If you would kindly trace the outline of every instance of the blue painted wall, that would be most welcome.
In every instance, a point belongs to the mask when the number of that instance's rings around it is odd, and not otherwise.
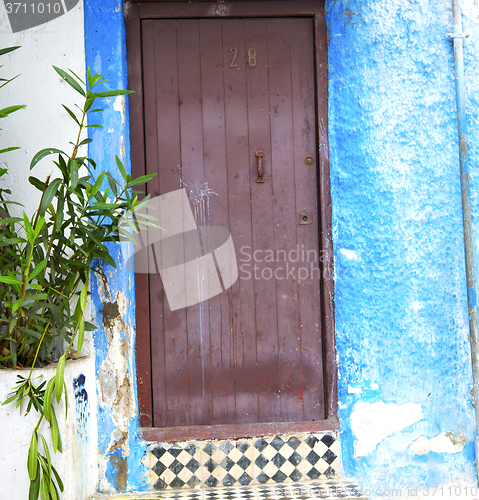
[[[148,489],[147,468],[143,461],[147,444],[139,439],[137,410],[134,403],[133,415],[122,416],[118,407],[127,403],[120,399],[116,407],[106,403],[99,393],[98,417],[99,435],[99,450],[101,455],[99,491],[119,491],[126,484],[128,491],[140,491]],[[84,0],[85,22],[85,41],[86,63],[92,73],[99,72],[109,81],[100,90],[127,89],[125,32],[122,3],[116,0]],[[117,269],[104,264],[103,268],[107,279],[105,289],[97,287],[97,278],[92,276],[93,311],[98,325],[102,325],[105,303],[115,303],[119,292],[125,296],[127,312],[115,322],[125,327],[115,329],[121,340],[128,339],[129,349],[125,355],[127,359],[127,368],[115,366],[116,360],[112,359],[113,379],[124,373],[132,382],[136,380],[134,353],[135,306],[133,281],[126,265],[131,249],[127,243],[115,246],[111,253],[116,257]],[[122,149],[126,154],[122,159],[127,171],[131,172],[129,152],[128,105],[125,111],[124,122],[120,111],[115,110],[112,101],[103,106],[106,110],[97,116],[102,129],[90,128],[90,137],[94,140],[89,146],[89,155],[96,160],[98,171],[108,171],[120,182],[121,177],[115,162],[115,155],[121,156]],[[99,373],[111,347],[104,326],[95,331],[94,342],[96,358],[96,372]],[[126,435],[118,432],[118,420],[128,420],[125,425]],[[123,380],[113,380],[112,384],[118,388]],[[136,402],[136,386],[132,384],[133,395]]]
[[[363,486],[381,488],[416,486],[420,489],[448,483],[474,481],[473,416],[470,393],[472,386],[468,333],[455,94],[452,44],[445,34],[452,31],[451,1],[348,0],[330,1],[326,6],[329,37],[330,118],[329,126],[334,245],[336,269],[336,334],[339,363],[339,392],[343,462],[346,476],[357,476]],[[353,454],[356,437],[350,427],[350,415],[359,402],[411,403],[421,404],[424,419],[382,440],[374,451],[357,460]],[[408,446],[421,435],[431,438],[447,431],[466,434],[468,442],[460,454],[430,453],[417,456]],[[469,88],[477,89],[477,72],[472,58],[478,47],[477,23],[479,8],[472,6],[465,13],[466,30],[474,31],[465,48]],[[470,102],[468,109],[471,127],[472,166],[477,165],[477,102]],[[472,191],[477,215],[478,192],[475,183]]]
[[[345,477],[357,477],[365,488],[419,487],[418,493],[427,486],[474,482],[472,383],[469,352],[462,225],[452,47],[445,34],[453,30],[450,0],[328,0],[326,4],[329,46],[330,107],[329,124],[333,230],[336,270],[336,323],[342,451]],[[86,64],[107,77],[112,88],[126,88],[124,25],[119,0],[85,0]],[[375,449],[361,458],[354,458],[355,435],[351,429],[350,417],[358,403],[420,404],[424,419],[381,440]],[[122,448],[112,450],[110,440],[114,427],[110,409],[99,404],[100,450],[107,464],[103,489],[115,489],[118,459],[128,461],[128,489],[146,490],[145,469],[141,462],[145,449],[137,434],[137,418],[132,418],[129,425],[129,456],[122,457]],[[465,5],[465,30],[472,32],[465,49],[471,162],[473,171],[479,160],[479,81],[474,61],[479,48],[479,8],[470,1]],[[100,168],[118,175],[112,160],[120,149],[120,138],[123,134],[128,157],[128,131],[118,112],[110,110],[103,115],[104,130],[97,132],[89,154],[99,162]],[[414,454],[408,446],[421,435],[432,438],[443,432],[464,433],[468,442],[460,453]],[[124,322],[134,325],[134,292],[123,262],[129,248],[121,247],[118,271],[113,271],[108,285],[113,294],[119,289],[127,293],[128,310]],[[95,337],[98,370],[108,353],[105,332],[100,328]],[[479,209],[479,193],[473,172],[471,191],[475,216]],[[95,307],[101,324],[101,299],[96,289]],[[134,381],[134,361],[129,362],[129,373]]]

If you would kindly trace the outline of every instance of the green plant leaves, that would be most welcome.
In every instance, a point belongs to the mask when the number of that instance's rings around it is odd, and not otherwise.
[[[70,173],[70,181],[71,185],[70,189],[73,190],[77,187],[79,178],[78,177],[79,172],[78,170],[78,166],[79,168],[77,161],[74,159],[68,161],[68,166]]]
[[[37,434],[35,430],[32,436],[28,454],[28,471],[30,480],[33,481],[37,474],[38,463],[37,454]]]
[[[55,394],[58,404],[60,401],[63,389],[64,375],[65,364],[66,358],[66,354],[63,354],[59,359],[56,371],[55,380]]]
[[[39,179],[32,176],[30,176],[28,180],[29,180],[30,184],[31,184],[35,187],[42,192],[43,192],[45,188],[46,182],[39,180]]]
[[[6,108],[0,109],[0,118],[4,118],[8,116],[10,114],[18,110],[26,107],[26,105],[15,105]]]
[[[109,90],[111,91],[106,91],[94,94],[95,98],[98,97],[110,97],[123,95],[127,95],[132,93],[135,91],[129,90]]]
[[[87,298],[88,290],[87,284],[85,283],[82,288],[80,296],[80,303],[81,311],[83,312],[85,311]]]
[[[4,153],[15,150],[20,149],[20,147],[8,147],[0,150],[0,154],[3,153]]]
[[[123,165],[121,161],[118,156],[115,156],[117,166],[124,180],[127,182],[129,181],[129,176],[127,175]]]
[[[48,468],[48,476],[51,477],[52,472],[52,468],[51,459],[49,451],[48,446],[45,439],[41,433],[39,433],[40,437],[41,438],[45,454]]]
[[[13,284],[17,284],[21,285],[23,283],[19,280],[11,276],[0,276],[0,282],[2,283]]]
[[[147,175],[141,176],[133,180],[132,180],[128,183],[128,187],[130,188],[138,185],[147,183],[147,182],[153,178],[156,174],[151,174]]]
[[[50,205],[52,201],[56,194],[59,187],[62,182],[62,179],[53,179],[47,187],[44,192],[39,212],[43,216]]]
[[[56,417],[55,413],[53,411],[52,415],[51,424],[51,431],[52,445],[54,452],[58,451],[62,452],[62,446],[60,434]]]
[[[31,480],[29,491],[29,500],[37,500],[39,495],[41,475],[40,474],[37,470],[37,474],[33,481]]]
[[[71,76],[63,70],[57,67],[53,66],[54,70],[59,74],[62,79],[78,92],[84,97],[86,97],[86,96],[85,92],[77,81]]]
[[[53,148],[45,148],[47,149],[43,149],[36,154],[33,158],[30,164],[30,170],[42,159],[48,155],[57,153],[59,154],[66,155],[63,151]]]
[[[64,490],[64,486],[62,481],[61,480],[60,476],[59,476],[57,471],[56,471],[55,467],[52,467],[52,471],[54,475],[60,490],[62,493]]]
[[[47,421],[51,422],[53,410],[52,405],[52,397],[55,384],[55,377],[49,380],[46,388],[44,396],[43,413]]]
[[[62,104],[62,105],[64,108],[72,118],[79,126],[80,124],[80,123],[77,118],[75,114],[66,106]]]
[[[45,475],[43,475],[41,479],[40,486],[40,499],[43,500],[50,500],[49,493],[49,487],[47,479]]]
[[[104,179],[105,175],[105,174],[103,171],[98,177],[95,182],[93,186],[89,195],[89,199],[93,198],[96,194],[99,191]]]
[[[84,316],[81,316],[79,320],[78,338],[77,349],[78,357],[80,354],[82,349],[84,337],[85,327],[85,323]]]
[[[8,53],[18,49],[21,46],[11,46],[13,47],[9,47],[0,49],[0,56]]]
[[[43,271],[43,269],[46,267],[47,261],[48,263],[47,259],[45,259],[38,264],[37,264],[32,272],[29,276],[29,280],[33,280],[39,273]],[[37,295],[37,299],[38,301],[38,297]]]
[[[52,165],[56,170],[50,180],[29,176],[29,182],[43,194],[36,212],[31,216],[13,217],[9,212],[11,204],[16,204],[15,195],[0,187],[0,315],[0,367],[31,367],[54,362],[53,354],[55,345],[65,343],[68,347],[58,360],[54,377],[37,384],[31,373],[25,378],[20,377],[13,391],[3,404],[14,404],[23,410],[22,402],[26,401],[26,412],[38,412],[38,423],[33,432],[28,452],[27,465],[30,481],[29,500],[58,500],[63,484],[51,461],[51,450],[62,452],[62,442],[55,409],[63,400],[68,411],[68,397],[65,379],[65,366],[67,358],[76,341],[77,355],[81,353],[85,332],[97,328],[85,320],[88,297],[90,274],[98,271],[99,261],[115,267],[116,263],[110,252],[112,248],[106,242],[118,242],[121,235],[132,221],[132,214],[147,201],[140,201],[132,188],[150,181],[151,175],[132,179],[117,155],[113,165],[122,177],[118,182],[110,172],[102,171],[94,178],[92,171],[96,166],[95,161],[86,155],[80,156],[79,149],[93,141],[86,136],[85,128],[102,126],[94,124],[85,126],[87,113],[97,113],[103,110],[94,106],[96,99],[131,94],[129,90],[108,90],[95,92],[106,81],[103,76],[88,70],[86,83],[73,72],[54,67],[57,74],[81,96],[82,102],[71,106],[61,105],[79,129],[70,155],[57,148],[45,148],[36,153],[30,162],[30,170],[49,155],[54,155]],[[0,111],[0,117],[5,117],[24,106],[7,106]],[[44,420],[48,423],[49,435],[40,433],[40,423]],[[136,223],[139,228],[152,223],[145,221]],[[7,173],[7,168],[0,168],[0,177]],[[0,49],[0,55],[16,49]],[[6,147],[1,152],[13,151],[16,147]]]

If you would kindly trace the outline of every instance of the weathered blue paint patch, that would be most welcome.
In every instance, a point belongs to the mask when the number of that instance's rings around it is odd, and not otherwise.
[[[107,408],[106,408],[101,405],[99,405],[97,409],[98,425],[98,442],[99,450],[102,456],[106,456],[110,446],[110,441],[115,427],[112,420],[111,415]]]
[[[88,439],[88,432],[86,432],[88,420],[90,416],[90,406],[88,400],[88,394],[85,388],[85,376],[82,374],[73,379],[73,386],[75,401],[76,424],[77,433],[83,443],[83,441]]]
[[[78,426],[76,432],[83,433],[87,421],[89,416],[89,411],[88,394],[85,388],[85,377],[82,373],[79,376],[73,379],[73,384],[75,400],[75,404],[77,421]]]
[[[471,308],[473,308],[477,305],[476,294],[476,290],[473,288],[468,288],[468,301]]]
[[[75,402],[76,432],[77,436],[76,440],[77,444],[75,448],[76,456],[76,460],[79,464],[88,462],[89,450],[88,443],[90,439],[89,434],[90,406],[88,398],[88,394],[85,385],[86,380],[85,375],[81,374],[73,379],[73,387]],[[81,478],[77,485],[79,498],[83,498],[84,494],[84,485],[88,483],[88,468],[84,467],[79,470]]]
[[[113,298],[119,292],[124,293],[126,300],[126,311],[121,315],[125,325],[131,325],[131,334],[127,341],[131,343],[133,361],[128,365],[127,374],[133,387],[134,401],[134,415],[129,422],[127,436],[123,436],[123,442],[111,445],[111,437],[116,429],[110,408],[103,404],[101,393],[99,399],[98,417],[99,427],[99,448],[103,458],[105,477],[102,482],[105,490],[143,490],[147,488],[146,474],[148,469],[142,460],[146,452],[146,444],[138,437],[138,429],[136,379],[136,369],[134,359],[134,332],[135,322],[134,299],[134,280],[125,263],[131,251],[127,243],[109,246],[117,264],[116,270],[103,265],[105,273],[108,277],[107,289]],[[125,34],[122,3],[116,0],[106,0],[99,3],[94,0],[84,0],[85,20],[85,46],[87,67],[93,72],[99,72],[108,79],[104,89],[116,88],[127,89]],[[115,164],[115,155],[121,156],[121,150],[124,154],[123,161],[127,172],[131,172],[129,155],[128,106],[126,106],[123,122],[121,113],[113,109],[111,100],[103,113],[96,115],[97,123],[102,125],[104,129],[89,129],[93,141],[89,146],[89,154],[97,163],[97,171],[107,171],[120,181],[121,176]],[[94,341],[96,356],[95,365],[98,372],[107,358],[109,345],[104,328],[100,327],[94,334]],[[92,278],[92,286],[93,308],[96,312],[96,325],[102,325],[103,318],[100,312],[107,297],[101,297],[96,278]],[[121,341],[125,342],[127,338],[125,329],[120,332]],[[126,457],[122,455],[125,448],[129,450]]]
[[[134,442],[134,446],[130,446],[130,453],[128,459],[128,468],[136,473],[129,475],[129,489],[132,491],[146,491],[150,489],[147,465],[143,464],[143,461],[148,450],[147,442],[136,437]],[[140,426],[138,417],[131,420],[129,427],[130,436],[137,436],[137,430]],[[135,397],[136,395],[136,386],[135,388]]]
[[[106,471],[106,477],[114,484],[117,491],[125,488],[118,487],[119,479],[124,471],[121,469],[124,468],[124,461],[120,447],[111,452],[108,456],[108,461]],[[118,464],[122,464],[121,468]]]
[[[363,486],[383,488],[405,485],[424,487],[459,482],[474,483],[473,447],[474,419],[470,395],[472,382],[469,350],[458,145],[452,44],[445,34],[452,29],[451,3],[386,1],[332,0],[326,2],[329,47],[329,120],[331,187],[336,274],[335,282],[336,343],[339,362],[339,394],[343,463],[346,476],[357,477]],[[381,440],[375,449],[363,457],[355,457],[354,446],[357,438],[352,429],[351,415],[357,403],[420,403],[424,416],[422,420]],[[423,456],[414,454],[408,446],[421,435],[431,438],[445,431],[464,432],[468,442],[462,452],[453,454],[430,452]],[[475,118],[475,137],[471,139],[471,165],[477,165],[479,128],[477,91],[469,108]],[[478,214],[477,187],[471,179],[474,215]],[[479,48],[479,35],[475,35],[469,58],[469,64],[474,65],[472,54]],[[477,88],[475,71],[471,67],[467,84]],[[477,15],[468,15],[477,30]]]
[[[82,373],[79,376],[73,379],[73,384],[75,397],[78,402],[85,403],[88,401],[88,395],[85,389],[85,377]]]

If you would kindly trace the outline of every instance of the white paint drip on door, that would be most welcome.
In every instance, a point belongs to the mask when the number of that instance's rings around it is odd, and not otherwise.
[[[204,226],[208,224],[210,213],[210,197],[218,194],[209,186],[207,181],[203,179],[190,184],[189,191],[189,199],[193,206],[194,218],[197,227]],[[200,340],[202,375],[202,379],[203,401],[206,401],[205,372],[205,358],[204,339],[205,333],[209,333],[209,328],[205,328],[205,309],[207,306],[207,301],[204,296],[205,268],[203,265],[197,265],[197,271],[198,295],[200,299],[198,306],[199,311]],[[183,180],[183,184],[186,188],[187,186]]]

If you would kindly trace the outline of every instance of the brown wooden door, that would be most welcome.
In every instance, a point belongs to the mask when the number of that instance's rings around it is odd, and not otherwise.
[[[142,21],[142,39],[146,172],[159,174],[147,187],[153,196],[186,188],[197,226],[224,226],[231,231],[239,267],[238,281],[225,292],[199,304],[171,311],[158,273],[149,275],[153,425],[157,427],[308,421],[325,419],[321,333],[317,160],[313,42],[313,22],[311,18],[270,19],[191,19]],[[263,152],[264,183],[258,183],[257,150]]]

